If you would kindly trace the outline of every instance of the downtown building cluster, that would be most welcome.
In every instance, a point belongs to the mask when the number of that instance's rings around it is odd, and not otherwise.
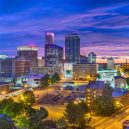
[[[65,51],[64,48],[56,44],[54,38],[54,34],[49,32],[46,32],[44,38],[44,57],[40,58],[38,56],[38,47],[34,46],[18,46],[17,49],[17,55],[13,58],[6,57],[1,55],[0,60],[0,82],[4,82],[3,83],[7,82],[12,83],[15,77],[16,83],[16,87],[17,86],[23,85],[23,83],[26,79],[28,82],[32,82],[32,77],[33,79],[33,83],[27,84],[32,87],[36,87],[39,86],[41,77],[42,77],[46,74],[54,75],[52,74],[57,73],[62,77],[71,77],[76,80],[80,79],[84,80],[88,78],[86,77],[92,76],[94,80],[95,75],[96,77],[97,71],[96,56],[97,55],[92,52],[88,55],[88,57],[80,55],[80,38],[78,34],[77,33],[67,34],[65,37]],[[85,69],[86,66],[86,70],[80,74],[79,73],[80,71]],[[82,73],[86,75],[83,77]]]
[[[0,62],[0,82],[7,83],[7,82],[11,83],[14,79],[17,80],[15,85],[16,87],[19,86],[23,86],[36,87],[40,86],[40,82],[41,78],[47,74],[51,76],[55,73],[59,74],[61,78],[68,78],[73,82],[82,83],[86,83],[88,84],[87,88],[90,88],[86,91],[90,92],[85,96],[88,98],[87,100],[90,107],[93,101],[97,96],[101,96],[103,92],[102,91],[106,82],[109,82],[110,84],[113,88],[122,89],[127,87],[126,80],[123,76],[117,76],[117,71],[119,71],[123,69],[128,68],[128,63],[122,64],[117,64],[114,62],[114,58],[108,58],[106,63],[97,63],[97,59],[96,61],[97,56],[94,52],[90,52],[87,56],[83,55],[80,54],[80,47],[81,45],[80,40],[81,42],[79,35],[76,33],[70,33],[65,36],[65,49],[62,47],[56,44],[54,38],[54,34],[49,32],[47,32],[44,37],[45,41],[44,46],[44,57],[43,57],[39,59],[38,56],[38,47],[32,46],[18,46],[17,49],[17,54],[15,58],[1,57]],[[119,101],[124,102],[123,98],[127,93],[125,92],[124,96],[119,96],[120,95],[119,93],[117,97],[115,93],[114,95],[114,99],[119,98]],[[128,101],[126,101],[125,105],[126,105]]]

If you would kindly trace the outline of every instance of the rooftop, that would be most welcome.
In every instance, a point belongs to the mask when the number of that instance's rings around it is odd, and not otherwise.
[[[0,86],[8,84],[11,84],[8,82],[0,82]]]
[[[124,77],[120,76],[114,76],[114,79],[126,79]]]
[[[122,89],[112,92],[112,97],[120,97],[128,93],[128,91],[127,90],[123,90]]]
[[[78,91],[85,91],[87,86],[85,85],[81,85],[83,86],[79,86],[77,87]]]
[[[89,83],[87,87],[90,88],[95,88],[93,89],[99,88],[100,89],[104,87],[105,86],[104,81],[93,81],[89,82]]]
[[[30,78],[41,78],[45,76],[46,75],[40,74],[31,74],[23,77]]]

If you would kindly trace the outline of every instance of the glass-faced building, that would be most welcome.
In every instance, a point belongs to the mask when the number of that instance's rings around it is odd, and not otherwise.
[[[79,63],[80,61],[80,36],[79,38],[78,34],[74,33],[76,34],[69,34],[65,36],[65,54],[66,62],[69,63]]]
[[[48,67],[52,67],[59,66],[60,62],[61,64],[63,60],[63,48],[55,44],[45,44],[45,66]]]

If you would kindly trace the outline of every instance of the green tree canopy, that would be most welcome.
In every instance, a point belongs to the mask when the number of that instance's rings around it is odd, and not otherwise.
[[[65,119],[66,118],[61,117],[63,118],[61,118],[58,120],[57,121],[57,128],[60,129],[66,129],[68,125],[68,124]]]
[[[47,74],[41,79],[41,87],[46,87],[50,85],[50,80],[51,82],[50,76],[51,75]]]
[[[56,72],[54,75],[56,79],[56,81],[60,81],[61,80],[60,75]]]
[[[103,91],[103,95],[106,96],[113,98],[112,97],[113,88],[109,85],[111,85],[110,82],[106,82],[105,87]]]
[[[45,108],[41,107],[40,109],[36,109],[30,108],[28,112],[28,116],[27,114],[29,123],[29,129],[44,129],[45,127],[44,122],[43,124],[43,120],[45,120],[48,116],[48,112]]]
[[[121,76],[121,73],[118,69],[117,74],[117,76]]]
[[[86,123],[86,120],[84,123],[86,113],[88,112],[88,108],[85,102],[83,102],[83,101],[79,103],[76,103],[73,101],[69,103],[66,107],[64,115],[69,124],[75,127],[77,127],[81,129],[83,129]]]
[[[129,87],[129,78],[126,78],[126,82]]]
[[[115,112],[115,108],[113,99],[111,97],[107,96],[101,96],[97,98],[94,102],[94,110],[97,115],[110,116],[111,115]]]
[[[0,129],[16,129],[13,123],[14,122],[10,122],[4,118],[0,118]]]
[[[100,79],[101,79],[101,74],[97,74],[97,78]]]
[[[32,106],[35,102],[35,97],[32,91],[26,91],[26,93],[25,91],[21,97],[21,101],[27,106]]]
[[[15,102],[13,100],[9,99],[6,100],[6,99],[0,102],[0,112],[1,114],[5,114],[12,118],[16,118],[18,115],[19,114],[23,113],[22,112],[23,106],[21,103]]]
[[[15,121],[16,125],[20,128],[35,129],[45,129],[45,124],[42,122],[48,117],[48,113],[46,109],[42,107],[43,108],[37,109],[35,109],[31,107],[32,105],[27,103],[26,105],[23,101],[17,102],[12,101],[14,100],[8,99],[6,100],[2,100],[0,103],[0,113],[3,114],[7,115],[8,116],[14,121]],[[26,99],[25,102],[28,100],[29,101],[27,97],[23,98]],[[32,102],[31,100],[29,103]],[[2,128],[5,129],[7,128]],[[10,127],[9,129],[11,129]]]

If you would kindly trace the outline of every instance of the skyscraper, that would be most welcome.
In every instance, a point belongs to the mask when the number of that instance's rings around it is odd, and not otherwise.
[[[96,54],[93,52],[92,52],[88,54],[88,63],[96,63]]]
[[[69,63],[79,63],[80,61],[80,36],[79,38],[78,34],[74,33],[76,34],[69,34],[65,36],[65,54],[66,62]]]
[[[49,32],[45,33],[45,66],[48,67],[52,67],[59,66],[60,62],[61,64],[63,60],[63,48],[55,44],[54,43],[54,34]]]
[[[45,44],[54,44],[54,34],[49,32],[46,32],[45,35]]]
[[[45,44],[45,65],[46,67],[50,67],[59,66],[60,62],[61,64],[63,60],[63,48],[55,44]]]
[[[30,60],[31,66],[32,67],[38,67],[38,48],[33,46],[21,46],[17,48],[17,58],[20,59]]]

